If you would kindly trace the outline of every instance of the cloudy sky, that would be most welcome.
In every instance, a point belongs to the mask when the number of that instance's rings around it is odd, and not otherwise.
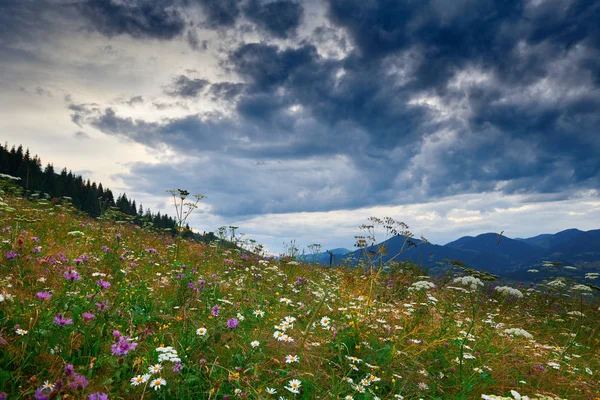
[[[600,229],[600,3],[593,0],[33,0],[0,0],[0,138],[10,144],[22,144],[59,169],[65,166],[161,212],[170,211],[166,189],[180,188],[209,196],[191,220],[192,227],[201,231],[232,224],[273,251],[282,251],[282,243],[294,239],[299,246],[320,242],[325,248],[352,247],[357,228],[370,216],[390,216],[409,224],[413,232],[441,245],[462,235],[504,230],[508,237],[521,237],[573,228]]]

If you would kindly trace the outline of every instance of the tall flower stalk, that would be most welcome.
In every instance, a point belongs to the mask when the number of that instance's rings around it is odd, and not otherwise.
[[[195,200],[195,202],[191,201],[185,201],[190,194],[187,190],[177,189],[171,189],[166,191],[173,196],[173,201],[176,212],[175,222],[176,220],[176,230],[179,238],[176,240],[175,257],[175,261],[177,261],[179,252],[179,244],[184,225],[187,219],[194,209],[198,208],[198,204],[201,200],[206,198],[206,196],[199,194],[193,194],[192,196]]]

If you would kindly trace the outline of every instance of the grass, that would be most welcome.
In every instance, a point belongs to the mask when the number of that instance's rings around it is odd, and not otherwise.
[[[598,299],[568,287],[514,287],[524,296],[501,294],[489,282],[471,284],[453,277],[433,278],[413,264],[394,264],[381,268],[328,268],[311,266],[287,260],[264,259],[250,253],[160,235],[132,225],[90,219],[65,206],[43,201],[31,202],[2,193],[0,221],[1,258],[0,273],[0,390],[10,398],[171,399],[283,398],[290,399],[407,399],[490,398],[494,396],[544,398],[595,399],[599,392]]]

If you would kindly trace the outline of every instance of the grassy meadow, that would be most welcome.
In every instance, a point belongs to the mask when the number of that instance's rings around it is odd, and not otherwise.
[[[370,262],[356,268],[331,268],[302,264],[290,259],[266,259],[248,251],[176,238],[128,224],[89,218],[70,207],[44,200],[30,201],[3,192],[0,207],[0,398],[53,399],[428,399],[479,398],[594,399],[600,396],[599,302],[588,285],[556,279],[551,284],[503,286],[480,275],[453,274],[442,278],[430,277],[417,266],[410,263],[382,265]]]

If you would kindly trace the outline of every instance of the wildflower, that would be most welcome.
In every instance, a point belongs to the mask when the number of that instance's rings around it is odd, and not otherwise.
[[[256,341],[252,341],[250,344],[252,348],[255,348],[259,346],[260,345],[259,341],[255,340]]]
[[[239,323],[238,319],[234,318],[232,318],[227,321],[226,326],[231,329],[235,329],[239,324]]]
[[[418,385],[419,389],[424,390],[430,389],[429,388],[429,387],[426,383],[422,382],[421,381]]]
[[[285,386],[285,390],[286,389],[292,393],[297,394],[301,393],[300,392],[299,390],[301,386],[301,381],[297,379],[293,379],[289,381],[288,386]]]
[[[478,287],[482,287],[484,286],[483,282],[479,279],[471,276],[464,276],[462,277],[454,278],[453,283],[468,287],[472,290],[477,290]]]
[[[39,299],[44,300],[44,301],[47,300],[52,297],[52,294],[49,292],[37,292],[36,295]]]
[[[136,386],[137,386],[148,381],[151,375],[149,374],[145,374],[143,375],[138,375],[130,379],[131,385]]]
[[[162,365],[160,364],[156,364],[154,365],[149,367],[149,372],[150,374],[154,374],[159,373],[162,369]]]
[[[409,291],[424,291],[435,288],[435,284],[431,282],[427,281],[418,281],[414,283],[409,287]]]
[[[34,399],[37,400],[48,400],[49,398],[49,396],[43,393],[43,388],[37,388],[34,394]]]
[[[108,396],[106,393],[102,393],[99,392],[91,394],[88,397],[89,400],[108,400]]]
[[[17,330],[15,331],[17,335],[23,336],[27,334],[29,332],[26,330],[24,330],[20,328],[17,328],[19,329],[15,329]]]
[[[88,321],[95,318],[95,315],[89,312],[84,312],[82,315],[82,316],[84,319],[84,320]]]
[[[286,356],[286,360],[285,362],[289,364],[290,363],[297,362],[297,363],[299,362],[299,358],[298,356],[288,355]]]
[[[255,310],[254,309],[253,314],[257,317],[263,317],[265,314],[265,312],[261,310],[257,310],[259,309]]]
[[[528,339],[532,339],[533,337],[531,334],[524,330],[520,328],[511,328],[509,329],[505,329],[504,332],[509,335],[515,337],[520,337],[518,336],[524,337]]]
[[[158,378],[154,380],[150,383],[150,385],[153,389],[154,387],[154,390],[157,390],[162,386],[166,385],[166,380],[165,380],[162,378]]]
[[[572,287],[572,290],[576,291],[585,292],[592,292],[592,289],[588,286],[581,284],[577,284]]]
[[[106,300],[103,302],[95,303],[96,308],[97,307],[99,312],[103,312],[107,310],[109,308],[108,304],[108,300]]]
[[[560,278],[557,279],[547,283],[547,286],[549,286],[556,289],[561,288],[566,286],[566,285],[562,279]]]
[[[71,376],[74,372],[75,371],[73,365],[69,364],[66,364],[63,372],[65,376]]]
[[[127,354],[132,351],[137,347],[137,343],[127,336],[119,336],[118,341],[111,346],[112,352],[113,355],[122,356]]]
[[[6,251],[5,257],[9,260],[11,260],[19,256],[20,255],[11,250],[10,249],[7,253]]]
[[[103,289],[108,289],[111,285],[110,283],[101,279],[99,279],[97,283],[100,288]]]
[[[322,327],[328,327],[330,325],[331,319],[328,317],[326,316],[321,318],[320,323]]]
[[[206,336],[207,334],[207,329],[205,327],[201,327],[196,330],[196,334],[200,336]]]
[[[212,307],[211,311],[211,315],[216,317],[217,316],[219,315],[219,309],[220,309],[219,305],[216,305]]]
[[[51,391],[53,390],[55,385],[51,383],[47,380],[43,383],[42,390],[47,390]]]
[[[72,282],[81,280],[81,278],[78,272],[74,270],[72,270],[64,272],[63,276],[68,280]]]
[[[82,390],[87,387],[89,383],[86,377],[82,375],[76,374],[75,375],[73,381],[71,381],[68,385],[77,390]]]
[[[176,361],[173,367],[173,372],[177,372],[176,373],[180,372],[183,367],[183,365],[180,361]]]
[[[245,320],[245,318],[242,314],[238,313],[237,314],[236,316],[238,320],[243,321]]]
[[[292,301],[290,299],[286,298],[280,298],[280,302],[282,302],[288,305],[292,304]]]
[[[508,296],[512,296],[518,298],[522,298],[523,296],[522,292],[517,289],[507,286],[499,286],[495,288],[495,291],[503,295]]]
[[[59,313],[54,319],[54,323],[62,327],[66,326],[64,325],[69,325],[73,324],[73,323],[72,319],[68,318],[64,318],[62,313]]]
[[[6,299],[5,298],[3,294],[0,294],[0,302],[2,302]]]
[[[550,361],[552,362],[548,362],[547,365],[557,370],[561,369],[560,368],[560,365],[556,362]]]

